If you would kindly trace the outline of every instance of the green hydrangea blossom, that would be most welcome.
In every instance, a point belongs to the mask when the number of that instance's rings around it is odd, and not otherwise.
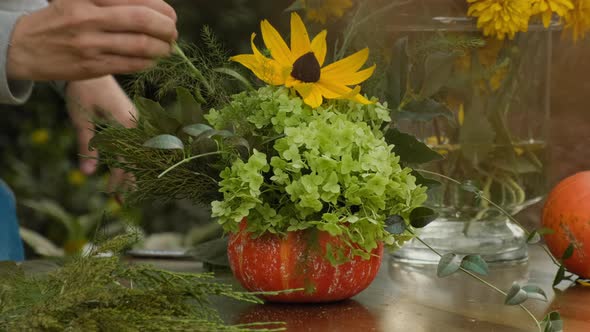
[[[266,232],[281,234],[291,231],[316,228],[342,238],[361,247],[353,253],[368,258],[368,252],[377,247],[378,240],[394,248],[410,238],[409,234],[393,235],[385,230],[386,217],[398,214],[408,219],[410,211],[426,200],[426,188],[417,186],[409,168],[402,168],[390,145],[385,142],[379,129],[383,122],[389,121],[389,111],[381,104],[362,105],[346,101],[336,101],[323,108],[313,111],[303,104],[300,98],[290,95],[287,89],[267,87],[256,92],[239,94],[227,109],[211,112],[208,119],[217,128],[227,127],[229,121],[240,112],[243,120],[234,124],[234,130],[250,130],[257,135],[277,138],[268,154],[255,151],[247,162],[236,160],[231,167],[222,172],[220,185],[224,200],[213,202],[213,214],[227,231],[236,231],[241,220],[247,216],[249,231],[258,236]]]

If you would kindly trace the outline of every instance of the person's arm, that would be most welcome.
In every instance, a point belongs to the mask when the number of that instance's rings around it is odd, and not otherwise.
[[[7,55],[14,26],[19,18],[23,14],[22,12],[0,11],[0,104],[23,104],[29,97],[32,91],[33,86],[33,82],[28,80],[9,80],[7,72]]]

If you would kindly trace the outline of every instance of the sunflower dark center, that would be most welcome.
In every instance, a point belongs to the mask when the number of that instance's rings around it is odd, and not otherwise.
[[[320,81],[321,67],[318,61],[313,52],[310,52],[305,54],[300,57],[294,62],[292,71],[291,76],[303,82],[308,83],[312,83]]]

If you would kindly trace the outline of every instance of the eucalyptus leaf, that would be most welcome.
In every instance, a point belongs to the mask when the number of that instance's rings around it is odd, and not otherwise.
[[[410,216],[410,223],[413,227],[418,228],[422,228],[428,225],[438,217],[437,213],[433,210],[429,208],[425,207],[417,207],[411,211]]]
[[[544,332],[563,332],[563,321],[559,313],[555,311],[553,311],[546,315],[543,321],[544,328]]]
[[[528,295],[526,291],[522,289],[520,285],[519,284],[515,282],[507,293],[507,295],[505,299],[505,304],[508,305],[518,305],[523,303],[528,299]]]
[[[538,173],[542,172],[542,168],[538,166],[525,157],[516,157],[514,158],[497,158],[492,161],[493,165],[498,168],[512,173],[524,174],[531,173]]]
[[[229,145],[233,147],[243,158],[247,158],[250,154],[251,148],[249,143],[245,138],[238,136],[230,136],[232,137],[227,137],[224,141],[224,143]]]
[[[289,12],[301,10],[306,8],[304,0],[296,0],[288,7],[283,11],[285,12]]]
[[[416,184],[424,186],[431,190],[440,186],[442,184],[438,181],[424,176],[418,171],[414,170],[413,169],[412,174],[416,179]]]
[[[537,232],[539,231],[535,230],[531,232],[527,238],[526,242],[529,244],[535,244],[541,241],[541,235]]]
[[[458,271],[461,267],[462,257],[453,253],[449,253],[442,256],[438,264],[437,269],[437,276],[441,278],[446,277]]]
[[[412,101],[409,103],[401,110],[397,114],[397,119],[405,119],[413,121],[429,122],[438,117],[445,117],[452,125],[457,123],[454,113],[443,104],[431,99],[422,100]]]
[[[437,93],[448,81],[451,77],[454,65],[454,61],[457,55],[455,53],[439,52],[435,52],[428,55],[425,61],[424,68],[425,66],[425,75],[420,93],[421,98],[428,98]]]
[[[420,164],[436,160],[439,160],[443,158],[442,156],[431,149],[422,142],[418,140],[412,135],[402,132],[395,128],[389,128],[385,134],[385,138],[388,144],[394,144],[393,152],[400,157],[400,159],[403,163],[412,164]]]
[[[213,130],[213,128],[205,124],[197,123],[199,124],[194,124],[183,127],[183,132],[189,135],[194,137],[198,137],[199,136],[205,132],[212,130]]]
[[[220,238],[198,244],[187,252],[189,254],[197,261],[211,264],[217,266],[229,267],[229,263],[227,255],[228,238]]]
[[[472,183],[468,181],[461,184],[460,186],[462,190],[476,194],[479,194],[481,190]]]
[[[186,89],[179,86],[176,90],[178,104],[180,112],[178,120],[181,124],[185,124],[200,123],[204,121],[203,112],[201,106],[201,104],[197,102],[191,93]]]
[[[180,123],[157,102],[146,98],[138,97],[135,100],[135,104],[139,111],[140,117],[143,125],[148,125],[153,128],[159,133],[168,134],[176,133],[176,130],[180,127]]]
[[[385,221],[387,231],[393,234],[403,234],[406,229],[406,223],[403,217],[399,215],[393,215],[388,217]]]
[[[483,258],[479,255],[475,255],[471,254],[473,255],[468,255],[464,257],[461,263],[461,267],[467,270],[477,274],[484,275],[488,275],[489,269],[487,264]]]
[[[556,273],[552,286],[554,287],[556,286],[565,279],[565,266],[561,264],[557,272]]]
[[[184,149],[184,145],[181,140],[177,137],[172,135],[165,134],[163,135],[159,135],[150,139],[143,144],[144,147],[167,150],[173,150],[177,149],[180,150]]]
[[[547,296],[543,289],[535,285],[526,285],[521,288],[527,293],[528,297],[528,298],[533,299],[540,300],[546,302],[548,301]]]
[[[570,243],[564,252],[562,256],[562,260],[566,260],[572,257],[572,256],[574,252],[574,248],[575,248],[573,243]]]

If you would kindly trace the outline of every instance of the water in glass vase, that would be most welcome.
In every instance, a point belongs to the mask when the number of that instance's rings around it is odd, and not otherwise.
[[[443,160],[428,165],[422,173],[429,177],[429,173],[446,174],[454,179],[471,179],[461,184],[439,177],[440,185],[431,189],[426,205],[438,211],[439,218],[423,229],[419,235],[421,239],[441,253],[472,254],[480,254],[489,263],[512,262],[520,262],[527,259],[526,238],[524,231],[508,220],[507,214],[513,215],[530,205],[539,201],[546,192],[545,160],[546,146],[545,141],[526,141],[507,146],[496,146],[494,152],[498,157],[491,163],[474,167],[464,159],[459,145],[443,144],[431,147],[447,157]],[[440,257],[417,241],[412,241],[392,255],[398,260],[415,263],[437,263]],[[465,184],[479,189],[484,199],[465,189]],[[506,157],[506,151],[510,151],[510,157]]]

